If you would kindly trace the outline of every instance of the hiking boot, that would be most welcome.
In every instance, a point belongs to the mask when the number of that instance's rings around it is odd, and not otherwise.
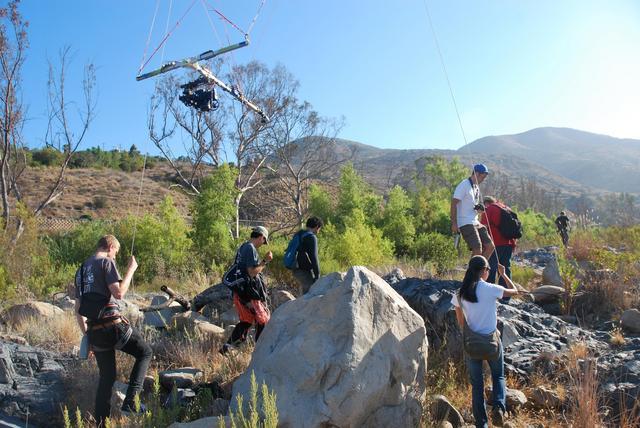
[[[498,407],[494,407],[492,411],[491,417],[493,426],[502,427],[504,423],[504,411],[500,408]]]
[[[134,403],[124,403],[121,409],[121,411],[122,415],[127,416],[140,415],[145,414],[147,410],[145,405],[141,403],[140,402],[140,407],[139,411],[135,409],[137,408],[136,407]]]
[[[232,344],[226,343],[220,348],[219,352],[221,355],[225,355],[229,352],[236,349]]]

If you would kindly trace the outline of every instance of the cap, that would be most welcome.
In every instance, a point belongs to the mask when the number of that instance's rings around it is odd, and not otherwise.
[[[473,169],[475,173],[485,174],[489,174],[489,170],[486,165],[482,164],[477,164],[475,165],[474,165]]]
[[[262,235],[265,239],[265,243],[269,244],[268,243],[268,238],[269,234],[268,229],[262,226],[257,226],[252,229],[252,232],[258,233]]]

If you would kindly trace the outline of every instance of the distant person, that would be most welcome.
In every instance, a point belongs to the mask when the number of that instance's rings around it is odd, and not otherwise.
[[[237,292],[233,291],[233,302],[238,314],[240,321],[235,327],[229,339],[219,352],[224,354],[246,340],[247,334],[253,324],[256,329],[255,338],[256,342],[270,318],[270,313],[266,303],[267,299],[266,287],[262,274],[263,270],[273,257],[272,252],[268,252],[260,262],[257,249],[268,242],[268,230],[262,226],[258,226],[252,229],[249,240],[243,243],[239,248],[236,255],[238,267],[247,282],[247,286],[243,287],[244,291],[242,296]]]
[[[299,285],[300,295],[306,294],[315,281],[320,277],[320,269],[318,253],[318,240],[317,235],[323,225],[323,221],[318,217],[310,217],[306,223],[306,229],[297,232],[300,241],[296,254],[297,267],[292,270],[292,272]]]
[[[451,203],[450,212],[451,226],[452,234],[460,233],[470,249],[473,255],[483,255],[487,260],[494,251],[494,245],[486,227],[479,222],[477,212],[484,212],[484,207],[480,202],[480,191],[478,185],[484,181],[490,172],[484,164],[476,164],[473,168],[471,176],[465,179],[459,183],[454,192]]]
[[[555,220],[555,222],[558,232],[561,236],[563,244],[566,247],[569,241],[570,219],[566,215],[565,211],[561,211],[559,216]]]
[[[515,295],[519,292],[506,274],[503,266],[498,264],[498,273],[504,280],[508,288],[486,282],[490,269],[487,260],[482,256],[473,256],[470,260],[461,288],[452,298],[458,323],[463,331],[466,325],[474,333],[495,337],[497,328],[497,300]],[[466,359],[472,387],[472,407],[476,427],[488,427],[488,418],[485,405],[484,390],[483,361],[487,361],[491,372],[492,380],[492,394],[493,398],[492,421],[495,426],[502,426],[506,405],[506,391],[504,371],[504,353],[502,344],[498,337],[494,354],[491,358],[483,359],[473,358],[465,345]]]
[[[496,283],[497,268],[498,264],[505,266],[505,273],[507,277],[511,278],[511,261],[512,255],[517,243],[517,239],[505,237],[501,227],[502,219],[502,209],[508,209],[508,207],[503,203],[490,196],[486,196],[483,201],[485,206],[485,210],[480,220],[482,224],[488,227],[495,246],[495,250],[489,259],[490,271],[487,282]],[[506,284],[502,278],[499,278],[499,285],[506,286]]]
[[[112,235],[105,235],[98,241],[96,253],[86,260],[76,274],[75,283],[76,294],[75,309],[77,321],[82,332],[87,334],[89,343],[97,362],[99,375],[95,405],[95,416],[98,427],[104,427],[106,419],[110,416],[110,407],[113,385],[116,379],[116,350],[132,355],[135,359],[122,409],[122,413],[136,413],[135,399],[142,389],[145,376],[152,357],[152,350],[136,329],[132,328],[128,321],[120,314],[119,307],[115,299],[122,299],[127,292],[134,273],[138,266],[135,258],[131,256],[124,279],[122,279],[116,267],[115,258],[120,248],[120,242]],[[144,412],[145,408],[141,406],[139,411]]]

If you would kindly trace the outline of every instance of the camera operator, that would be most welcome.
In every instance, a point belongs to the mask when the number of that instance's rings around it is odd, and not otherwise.
[[[477,213],[485,211],[484,205],[480,203],[480,191],[478,185],[484,181],[490,172],[484,164],[476,164],[473,168],[471,176],[465,179],[459,183],[455,190],[452,198],[450,211],[451,229],[454,234],[460,233],[474,255],[483,255],[486,259],[490,258],[494,250],[494,245],[486,227],[479,222]]]

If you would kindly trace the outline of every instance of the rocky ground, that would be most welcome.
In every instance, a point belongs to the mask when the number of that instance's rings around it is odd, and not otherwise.
[[[398,268],[385,276],[384,281],[364,268],[355,268],[344,274],[332,274],[322,278],[304,298],[296,300],[288,291],[273,289],[271,298],[273,317],[256,348],[249,369],[233,386],[233,393],[248,394],[251,372],[277,392],[281,426],[358,426],[402,421],[401,426],[415,426],[420,418],[419,406],[430,393],[424,374],[428,353],[446,352],[454,361],[461,361],[461,338],[450,297],[460,285],[459,281],[406,278]],[[527,406],[566,410],[572,397],[570,375],[590,369],[596,378],[603,408],[614,419],[620,408],[632,408],[640,391],[640,343],[637,308],[624,313],[620,325],[625,336],[623,341],[612,343],[611,322],[602,324],[603,328],[587,329],[579,326],[577,316],[555,316],[565,293],[552,247],[521,253],[515,259],[517,263],[535,269],[542,284],[527,292],[524,297],[499,306],[499,325],[505,350],[505,364],[508,375],[526,386],[535,377],[549,380],[548,384],[508,392],[508,401],[512,411]],[[69,374],[80,363],[73,353],[60,353],[29,346],[24,338],[5,334],[0,337],[0,426],[51,426],[51,415],[59,414]],[[122,305],[133,323],[161,334],[168,329],[195,332],[201,337],[209,337],[216,346],[224,340],[237,320],[228,289],[216,284],[191,301],[200,312],[188,310],[165,295],[155,294],[134,296]],[[166,406],[189,406],[203,389],[208,389],[212,402],[206,413],[210,416],[229,414],[231,388],[205,381],[202,367],[185,367],[159,371],[159,381]],[[67,297],[60,296],[54,303],[32,302],[5,310],[0,317],[5,328],[26,321],[46,322],[72,310],[73,302]],[[458,412],[445,397],[430,397],[430,416],[435,419],[447,419],[454,427],[471,423],[468,411]],[[213,419],[204,419],[199,425],[179,424],[174,426],[207,426]],[[121,395],[126,386],[118,383],[114,399]],[[140,308],[150,305],[158,310],[141,312]],[[153,389],[151,377],[147,382],[147,390]]]

